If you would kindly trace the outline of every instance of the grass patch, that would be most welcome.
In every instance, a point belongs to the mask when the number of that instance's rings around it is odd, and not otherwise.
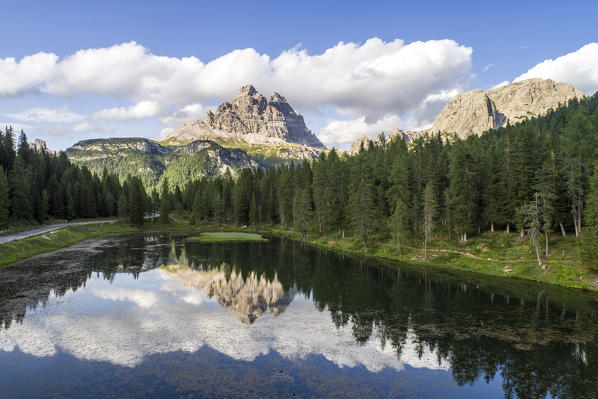
[[[264,242],[269,240],[256,233],[232,232],[206,232],[199,235],[201,236],[191,237],[187,238],[188,241],[205,242]]]

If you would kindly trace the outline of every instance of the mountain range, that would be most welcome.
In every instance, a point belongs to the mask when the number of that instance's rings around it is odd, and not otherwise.
[[[84,140],[67,149],[66,153],[73,163],[87,166],[92,172],[101,173],[104,169],[117,174],[122,180],[129,174],[139,175],[148,187],[156,186],[165,176],[174,184],[183,184],[190,179],[229,172],[233,174],[245,167],[265,167],[313,159],[328,149],[305,124],[303,117],[297,113],[282,95],[275,92],[267,99],[251,85],[244,85],[233,98],[220,104],[216,112],[208,111],[204,120],[189,122],[175,129],[162,141],[158,142],[143,138],[119,138]],[[397,136],[409,141],[424,135],[440,133],[448,137],[465,138],[470,135],[520,122],[528,118],[540,116],[571,101],[583,98],[584,94],[569,84],[539,79],[530,79],[506,85],[487,91],[476,89],[462,93],[452,98],[439,114],[430,128],[419,131],[408,131],[396,129],[385,135],[381,133],[372,139],[362,136],[352,144],[349,153],[356,153],[362,145],[378,144],[385,136],[387,140]]]

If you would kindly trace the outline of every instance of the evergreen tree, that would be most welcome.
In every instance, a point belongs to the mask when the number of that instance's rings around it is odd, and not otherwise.
[[[435,197],[434,189],[432,184],[428,184],[424,190],[423,213],[422,225],[422,229],[424,236],[424,257],[427,261],[427,245],[431,237],[434,230],[434,216],[437,211],[437,201]]]
[[[306,242],[307,238],[307,233],[309,226],[310,217],[311,213],[311,200],[310,196],[309,191],[306,187],[298,188],[293,200],[293,216],[295,229],[301,232],[303,242]]]
[[[525,228],[529,238],[535,248],[537,257],[538,264],[544,271],[545,267],[540,252],[540,248],[539,239],[542,233],[541,210],[541,201],[537,192],[534,196],[534,200],[522,206],[519,211],[522,219],[523,227]]]
[[[9,189],[8,180],[4,172],[0,166],[0,227],[6,226],[8,222],[11,208],[11,205],[9,195]]]
[[[30,185],[25,173],[23,161],[17,157],[13,168],[9,175],[10,196],[11,202],[11,213],[14,219],[23,219],[28,220],[32,218],[33,212]]]
[[[375,222],[374,215],[374,199],[375,195],[373,185],[370,166],[366,161],[364,150],[354,160],[354,166],[352,176],[352,185],[351,194],[349,200],[350,215],[354,231],[363,241],[364,245],[364,250],[367,251],[367,243],[370,237]]]
[[[134,226],[139,227],[144,224],[144,211],[143,207],[144,199],[144,190],[143,185],[140,178],[135,177],[131,177],[130,188],[128,207],[129,213],[129,220]]]
[[[396,202],[395,208],[390,220],[390,223],[392,227],[393,234],[397,244],[397,250],[401,255],[401,239],[408,230],[408,209],[406,205],[401,198],[398,198]]]
[[[169,214],[171,210],[171,203],[169,187],[168,179],[164,178],[161,189],[160,198],[160,214],[159,219],[161,224],[166,224],[170,222]]]

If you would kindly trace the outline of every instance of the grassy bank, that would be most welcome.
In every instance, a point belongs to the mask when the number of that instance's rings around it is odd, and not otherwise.
[[[466,245],[460,245],[448,240],[437,239],[431,242],[428,252],[428,259],[424,259],[424,252],[422,248],[410,246],[404,246],[399,253],[394,242],[388,241],[379,241],[368,244],[368,252],[364,250],[363,242],[350,237],[344,238],[333,235],[326,238],[318,235],[308,235],[307,243],[321,248],[349,254],[399,261],[407,264],[432,266],[444,269],[456,270],[509,278],[518,278],[549,283],[569,287],[598,291],[598,275],[580,262],[577,246],[577,240],[571,237],[563,238],[556,236],[551,238],[550,256],[547,261],[547,270],[542,271],[536,262],[534,249],[530,247],[528,240],[514,233],[507,235],[503,232],[488,233],[469,240]],[[261,233],[301,240],[301,234],[269,227],[263,227],[257,230]]]
[[[0,245],[0,267],[28,258],[32,256],[65,248],[90,238],[99,237],[108,234],[124,233],[124,234],[151,232],[193,233],[197,231],[196,228],[181,220],[180,222],[175,222],[167,224],[163,224],[147,222],[140,228],[136,228],[126,223],[119,222],[111,224],[107,223],[73,226],[66,227],[58,230],[24,239],[14,241]]]
[[[564,286],[598,291],[598,275],[580,261],[575,237],[563,238],[557,235],[552,236],[550,242],[550,256],[547,261],[547,270],[542,272],[535,259],[535,252],[526,238],[521,239],[516,233],[507,235],[503,232],[487,233],[469,240],[467,244],[461,245],[452,240],[437,237],[429,244],[428,259],[424,259],[423,250],[415,243],[409,243],[413,246],[403,246],[399,254],[394,242],[384,240],[370,243],[366,252],[361,241],[350,237],[342,238],[336,235],[325,237],[308,233],[307,240],[308,244],[329,250],[350,254],[403,262],[408,264],[432,266],[443,269],[471,272],[501,277],[526,279]],[[197,239],[201,241],[218,242],[238,240],[265,240],[258,234],[252,234],[235,225],[216,225],[203,222],[194,226],[189,223],[189,215],[182,213],[171,214],[171,223],[163,224],[148,222],[142,227],[138,229],[124,223],[87,225],[69,227],[53,232],[0,245],[0,267],[31,256],[64,248],[89,238],[96,237],[111,233],[169,232],[190,234],[202,232]],[[301,240],[301,234],[269,226],[259,226],[255,233],[285,237],[296,240]]]

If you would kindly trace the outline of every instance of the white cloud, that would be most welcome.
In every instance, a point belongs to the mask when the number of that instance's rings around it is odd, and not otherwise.
[[[388,42],[374,37],[363,43],[341,42],[319,54],[310,54],[304,49],[294,47],[273,58],[249,48],[232,51],[207,63],[195,57],[176,58],[156,55],[134,41],[103,48],[81,50],[62,59],[53,54],[40,53],[24,58],[18,63],[11,57],[0,61],[0,94],[14,95],[29,91],[39,91],[64,97],[87,93],[104,95],[131,101],[133,105],[124,107],[104,109],[94,115],[95,119],[125,120],[163,115],[162,123],[175,123],[177,114],[192,113],[194,118],[199,117],[187,107],[196,107],[230,98],[243,84],[252,83],[266,95],[276,90],[286,96],[293,106],[304,112],[317,111],[324,107],[332,107],[352,119],[365,117],[369,125],[390,114],[400,117],[417,108],[432,94],[455,90],[459,91],[468,86],[471,76],[471,48],[460,45],[452,40],[436,40],[407,43],[399,39]]]
[[[34,108],[30,108],[17,113],[5,114],[9,117],[18,120],[32,122],[72,122],[82,120],[85,116],[69,111],[66,107],[58,108],[51,108],[38,107]]]
[[[92,119],[105,120],[113,120],[118,121],[118,120],[141,119],[154,116],[158,114],[160,107],[155,101],[142,101],[132,106],[126,107],[117,107],[101,110],[95,113],[92,117]]]
[[[32,90],[37,91],[41,85],[54,75],[58,59],[58,55],[41,52],[22,58],[18,63],[13,57],[8,57],[0,60],[0,95],[14,95],[25,91]]]
[[[586,95],[591,95],[598,91],[598,43],[593,42],[586,45],[575,51],[554,59],[548,59],[538,64],[525,73],[515,79],[517,81],[532,78],[552,79],[556,81],[570,83],[576,88],[582,90]]]
[[[20,123],[8,122],[0,122],[0,128],[3,132],[6,127],[12,127],[14,132],[20,132],[20,130],[24,130],[27,131],[33,127],[30,125]]]
[[[370,138],[381,132],[388,133],[399,126],[400,120],[397,116],[392,115],[388,115],[368,125],[365,117],[347,120],[337,120],[329,121],[321,131],[319,136],[325,143],[335,143],[339,145],[348,144],[352,142],[357,138],[364,135]]]
[[[75,133],[90,132],[106,133],[110,133],[114,131],[114,129],[109,127],[101,126],[87,122],[85,122],[74,125],[72,129]]]
[[[207,110],[202,104],[198,103],[194,103],[186,106],[181,109],[165,115],[160,118],[161,122],[166,126],[173,127],[177,127],[187,122],[194,121],[203,118]]]
[[[486,72],[495,66],[495,64],[493,63],[491,63],[487,65],[483,68],[483,72]]]
[[[504,81],[497,84],[493,86],[492,86],[490,90],[492,90],[512,83],[507,80],[508,81]]]

